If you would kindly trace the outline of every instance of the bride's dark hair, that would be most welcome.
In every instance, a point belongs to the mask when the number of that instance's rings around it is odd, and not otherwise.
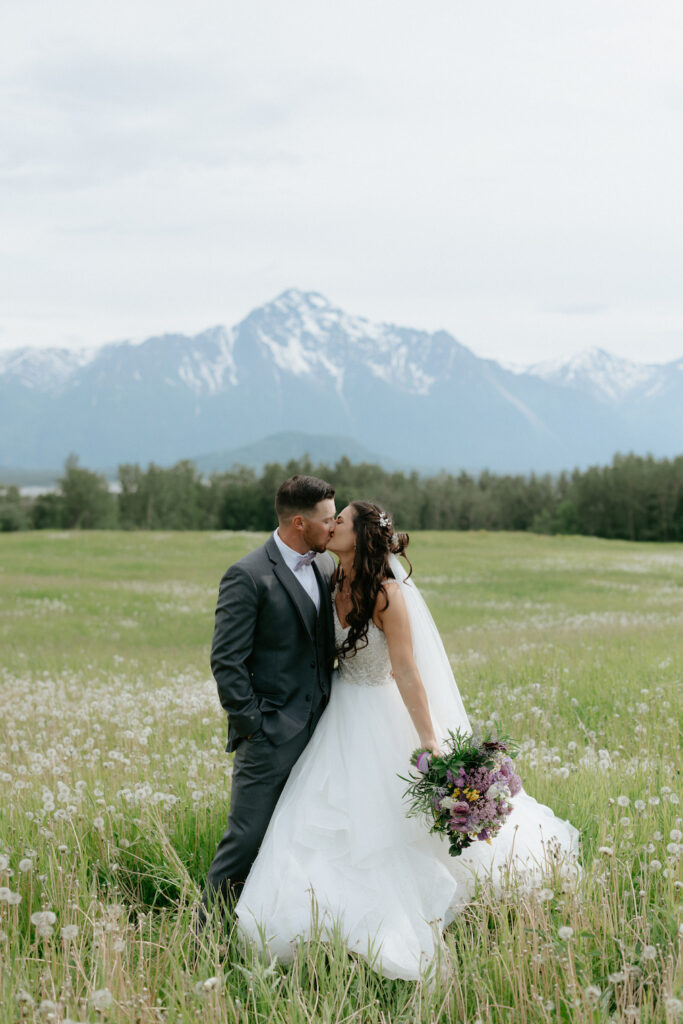
[[[385,580],[395,578],[388,561],[391,554],[403,555],[412,571],[412,566],[405,553],[409,540],[408,533],[395,533],[390,515],[377,504],[363,501],[352,501],[351,506],[355,512],[353,526],[356,539],[351,590],[352,609],[347,616],[350,629],[337,653],[340,658],[355,654],[358,649],[367,646],[367,636],[369,624],[373,616],[378,596],[382,593],[384,600],[382,611],[389,605],[389,598],[384,585]],[[341,585],[345,577],[340,565],[335,572],[335,582]]]

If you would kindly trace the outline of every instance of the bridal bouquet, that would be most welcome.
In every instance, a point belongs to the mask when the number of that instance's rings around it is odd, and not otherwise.
[[[424,815],[431,824],[430,831],[448,836],[450,856],[457,856],[476,840],[492,841],[513,809],[511,798],[520,791],[522,784],[510,754],[516,747],[508,738],[477,739],[458,730],[444,743],[445,750],[439,757],[424,749],[414,751],[411,760],[418,774],[402,780],[410,783],[404,795],[410,800],[408,815]]]

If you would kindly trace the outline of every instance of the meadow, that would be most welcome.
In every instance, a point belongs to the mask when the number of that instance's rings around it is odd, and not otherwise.
[[[0,1024],[19,1021],[200,1022],[371,1024],[444,1021],[477,1024],[556,1022],[672,1022],[683,1019],[683,895],[681,878],[680,725],[683,682],[683,546],[483,532],[415,534],[409,547],[415,574],[439,626],[470,716],[482,728],[499,721],[522,744],[517,763],[527,791],[581,829],[583,871],[578,881],[550,877],[542,886],[511,886],[499,900],[483,889],[446,932],[440,972],[421,983],[385,980],[345,951],[341,941],[301,944],[292,966],[266,965],[242,950],[235,932],[214,926],[196,963],[191,954],[190,917],[228,814],[231,766],[224,749],[226,729],[208,662],[217,584],[227,565],[263,541],[264,534],[73,532],[0,535]]]

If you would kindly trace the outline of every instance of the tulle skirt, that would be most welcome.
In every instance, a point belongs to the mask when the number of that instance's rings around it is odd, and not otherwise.
[[[406,817],[403,796],[411,752],[418,746],[418,737],[395,684],[362,686],[336,678],[330,701],[312,737],[290,775],[236,907],[240,931],[264,953],[283,962],[291,961],[296,941],[318,934],[327,937],[341,933],[349,949],[358,953],[386,977],[418,979],[436,957],[441,931],[472,897],[478,879],[499,887],[503,876],[542,877],[551,860],[572,870],[578,848],[578,830],[522,791],[514,799],[515,809],[491,844],[476,842],[458,858],[449,857],[446,840],[430,833],[423,819]]]

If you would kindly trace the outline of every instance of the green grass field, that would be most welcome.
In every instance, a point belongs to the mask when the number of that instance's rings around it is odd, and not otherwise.
[[[224,749],[226,729],[208,663],[217,585],[226,566],[264,540],[254,534],[72,533],[0,535],[0,782],[0,1020],[168,1022],[447,1022],[672,1021],[683,1019],[680,757],[681,693],[683,689],[683,547],[521,534],[418,534],[410,542],[414,574],[436,618],[471,718],[481,725],[497,720],[523,744],[518,763],[527,791],[581,828],[583,875],[577,886],[554,879],[542,889],[513,891],[496,902],[484,890],[446,932],[441,976],[420,984],[382,979],[336,942],[302,945],[293,966],[268,968],[240,949],[237,936],[214,929],[196,966],[190,958],[190,914],[227,817],[231,767]]]

